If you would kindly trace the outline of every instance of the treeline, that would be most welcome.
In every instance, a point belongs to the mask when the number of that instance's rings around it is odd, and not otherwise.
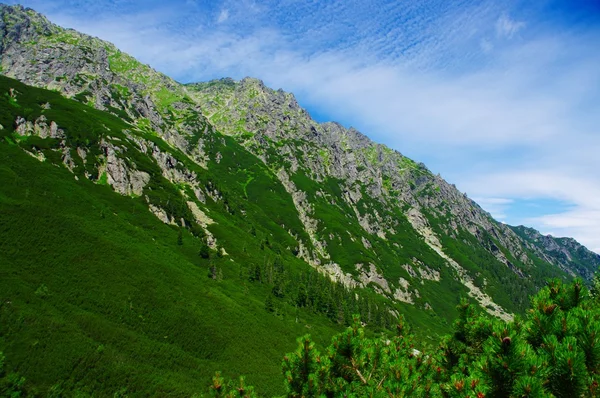
[[[285,266],[281,256],[277,255],[272,261],[266,260],[260,264],[253,264],[246,268],[241,268],[241,278],[253,283],[267,285],[269,292],[265,299],[265,310],[284,316],[292,308],[297,309],[301,308],[306,309],[316,314],[323,314],[336,323],[346,325],[351,325],[354,314],[358,314],[365,323],[385,329],[392,329],[397,321],[397,314],[383,303],[366,295],[358,294],[331,280],[314,269],[310,269],[301,273],[292,272]]]
[[[299,338],[297,350],[284,356],[282,367],[288,397],[407,397],[596,397],[600,395],[600,300],[596,292],[590,293],[580,280],[567,285],[554,279],[534,297],[526,316],[507,323],[480,313],[474,306],[464,302],[459,307],[460,317],[455,321],[453,334],[444,338],[438,347],[426,352],[415,351],[414,337],[406,323],[400,318],[394,337],[366,338],[358,316],[346,331],[333,337],[330,345],[322,352],[316,349],[309,335]],[[253,389],[244,385],[243,377],[239,382],[227,381],[217,373],[209,390],[214,397],[256,397]]]

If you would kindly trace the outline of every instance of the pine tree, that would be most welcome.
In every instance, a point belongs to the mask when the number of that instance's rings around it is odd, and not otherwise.
[[[181,228],[178,230],[177,243],[180,246],[184,245],[183,244],[183,236]]]
[[[208,259],[210,256],[210,250],[207,244],[203,242],[198,253],[200,257],[204,259]]]
[[[543,391],[543,381],[546,375],[543,368],[544,363],[523,337],[519,328],[511,324],[495,323],[492,335],[485,341],[482,356],[475,366],[475,375],[479,376],[490,388],[488,397],[530,396],[527,391]]]
[[[250,268],[249,277],[249,281],[254,282],[261,282],[262,280],[262,273],[261,268],[260,266],[256,264],[252,264]]]
[[[306,286],[304,282],[300,282],[299,286],[298,287],[298,292],[297,292],[295,304],[299,307],[304,307],[308,305],[308,294]]]
[[[283,298],[285,295],[285,287],[283,279],[280,275],[275,278],[274,284],[271,291],[274,296],[279,298]]]
[[[266,299],[265,302],[265,309],[269,312],[274,312],[275,310],[275,302],[272,294],[268,294]]]
[[[218,398],[233,398],[237,397],[242,398],[256,398],[257,396],[253,387],[246,385],[244,376],[240,376],[237,384],[230,380],[226,380],[218,370],[213,377],[213,382],[209,389],[211,397]]]
[[[567,285],[557,281],[552,281],[532,299],[532,307],[523,319],[517,317],[511,322],[505,322],[482,313],[464,300],[458,307],[459,317],[455,323],[453,334],[445,338],[437,350],[422,353],[415,350],[414,338],[409,327],[401,316],[398,320],[395,336],[366,337],[359,316],[354,316],[352,325],[334,337],[323,355],[316,350],[309,336],[300,337],[297,351],[285,356],[282,365],[288,397],[345,396],[388,396],[466,398],[501,397],[597,397],[599,392],[600,356],[600,311],[595,296],[591,295],[580,280]],[[309,304],[311,294],[316,294],[316,301],[319,306],[330,297],[336,304],[335,308],[339,311],[339,300],[369,310],[384,323],[388,309],[366,300],[356,301],[351,294],[325,282],[312,274],[307,274],[305,279]],[[275,311],[274,294],[268,294],[264,307],[269,311]],[[216,376],[216,385],[220,386],[224,383]],[[297,305],[300,297],[299,293],[295,299]]]
[[[324,393],[330,364],[325,356],[324,358],[315,348],[314,344],[311,340],[310,335],[306,335],[298,339],[298,348],[295,352],[285,355],[282,365],[284,380],[288,396],[292,398],[305,397],[316,397],[320,396]]]

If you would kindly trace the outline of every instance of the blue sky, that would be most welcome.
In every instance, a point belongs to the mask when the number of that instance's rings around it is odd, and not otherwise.
[[[294,92],[300,103],[320,121],[333,120],[358,129],[376,141],[381,142],[424,164],[476,200],[499,220],[512,224],[525,224],[558,236],[571,236],[600,253],[600,61],[600,0],[543,1],[374,1],[257,1],[245,0],[229,1],[83,0],[77,1],[25,0],[21,3],[45,14],[54,22],[111,41],[122,49],[181,82],[200,81],[228,76],[238,79],[248,76],[262,78],[268,86]]]

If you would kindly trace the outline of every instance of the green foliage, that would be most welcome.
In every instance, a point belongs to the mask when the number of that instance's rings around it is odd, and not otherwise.
[[[445,338],[437,350],[422,352],[414,350],[414,338],[404,321],[400,318],[395,336],[367,337],[358,317],[354,318],[352,325],[343,332],[333,337],[324,354],[319,351],[308,335],[298,338],[298,349],[284,357],[282,368],[288,397],[349,396],[474,397],[597,397],[598,384],[600,333],[600,310],[580,280],[567,286],[554,279],[532,299],[532,307],[524,320],[518,319],[508,323],[477,313],[472,306],[464,302],[459,307],[459,316],[454,325],[454,334]]]
[[[366,337],[359,318],[355,317],[352,325],[344,332],[334,337],[325,354],[321,354],[314,346],[308,335],[298,339],[299,347],[295,352],[284,356],[283,367],[286,387],[289,397],[335,396],[406,396],[429,397],[439,396],[441,392],[439,383],[441,374],[433,359],[426,357],[414,350],[413,340],[403,320],[399,321],[397,335],[392,337],[370,338]]]
[[[245,378],[244,376],[240,376],[237,383],[232,382],[231,380],[227,381],[222,377],[221,372],[217,371],[213,377],[213,381],[210,387],[210,396],[216,398],[253,398],[257,397],[253,387],[246,385]]]
[[[126,387],[128,395],[192,395],[208,385],[216,368],[226,369],[226,375],[249,373],[248,380],[265,394],[274,395],[283,393],[278,360],[282,354],[295,346],[291,336],[305,333],[306,325],[324,341],[336,331],[329,319],[303,308],[296,309],[275,298],[287,315],[271,316],[264,309],[264,298],[273,286],[265,283],[247,284],[238,276],[245,268],[238,260],[257,262],[273,254],[269,248],[264,252],[250,251],[242,257],[242,250],[227,246],[230,255],[206,260],[197,255],[204,240],[181,228],[184,245],[177,245],[179,229],[163,224],[148,209],[142,197],[134,198],[118,195],[109,188],[84,179],[75,180],[68,169],[32,158],[19,147],[0,141],[0,260],[2,276],[0,284],[0,348],[7,356],[5,368],[18,370],[20,376],[10,383],[18,386],[22,377],[27,378],[24,387],[32,386],[42,395],[61,390],[60,396],[89,395],[111,396]],[[231,236],[231,241],[252,241],[252,236],[247,231],[223,223],[215,236]],[[282,261],[290,268],[303,266],[301,261],[284,252]],[[210,261],[217,268],[216,279],[210,278]]]
[[[200,248],[198,255],[204,259],[206,259],[210,258],[210,250],[207,244],[203,242]]]
[[[489,388],[486,396],[497,397],[516,396],[541,397],[594,396],[595,378],[600,364],[596,346],[600,343],[600,337],[595,330],[600,318],[600,311],[591,299],[581,281],[576,281],[568,286],[554,279],[532,299],[532,306],[524,320],[517,319],[513,322],[506,324],[496,320],[485,320],[465,304],[461,311],[461,316],[455,324],[454,337],[446,339],[442,345],[442,360],[448,371],[476,376]]]
[[[25,382],[25,378],[21,376],[17,373],[12,372],[8,372],[5,368],[5,358],[4,354],[0,350],[0,397],[14,398],[18,398],[26,395],[26,391],[24,387]]]
[[[327,371],[330,365],[328,358],[320,355],[310,337],[310,335],[306,335],[298,339],[298,349],[294,352],[285,356],[282,365],[288,397],[310,397],[319,396],[325,393],[324,387],[326,383]]]

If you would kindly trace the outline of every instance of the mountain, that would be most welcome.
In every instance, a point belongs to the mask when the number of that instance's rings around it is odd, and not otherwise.
[[[522,226],[510,227],[514,232],[531,245],[539,249],[543,256],[544,260],[555,265],[571,275],[577,275],[582,277],[587,280],[591,280],[600,266],[600,255],[589,250],[572,238],[559,238],[548,235],[543,235],[538,231],[532,228],[526,227]]]
[[[278,363],[282,353],[294,347],[294,338],[309,329],[324,342],[358,313],[373,333],[389,330],[400,313],[419,329],[423,344],[448,331],[462,295],[492,314],[505,320],[527,309],[530,296],[551,278],[590,280],[599,264],[598,256],[569,239],[544,238],[534,230],[500,224],[466,195],[422,165],[337,123],[316,123],[289,92],[269,89],[258,79],[227,79],[183,85],[143,64],[104,41],[55,25],[29,8],[0,5],[0,153],[3,158],[0,170],[0,257],[3,265],[0,346],[13,366],[42,391],[54,388],[70,393],[115,392],[125,387],[132,393],[189,395],[203,389],[219,366],[231,374],[247,373],[252,384],[269,394],[280,394]]]

